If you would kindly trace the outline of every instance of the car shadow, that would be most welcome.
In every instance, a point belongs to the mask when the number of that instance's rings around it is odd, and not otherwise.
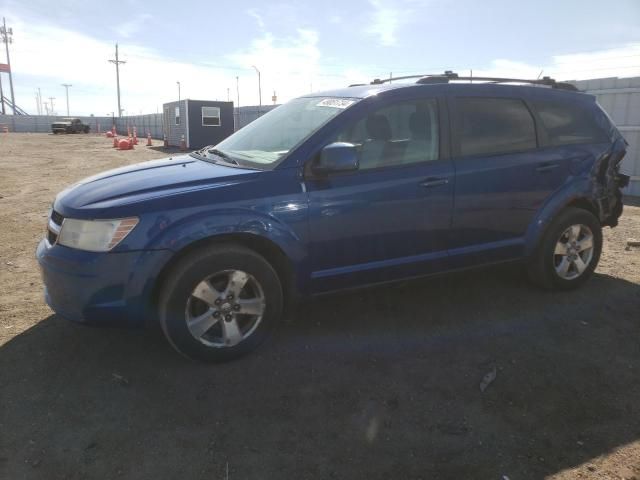
[[[186,154],[193,150],[181,150],[180,147],[168,146],[170,147],[165,147],[161,144],[162,145],[156,145],[148,147],[144,147],[155,151],[156,151],[168,154]]]
[[[52,315],[0,347],[0,478],[202,478],[383,478],[539,478],[580,465],[640,438],[639,327],[640,286],[608,275],[597,275],[580,290],[554,294],[530,288],[517,269],[504,268],[412,282],[317,299],[300,308],[273,339],[252,355],[224,365],[200,365],[175,354],[157,331],[84,328]],[[487,374],[486,390],[479,385]]]

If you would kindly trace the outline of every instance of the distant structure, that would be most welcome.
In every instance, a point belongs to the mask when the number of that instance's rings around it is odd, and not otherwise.
[[[181,146],[183,135],[186,148],[192,150],[219,143],[234,132],[234,107],[233,102],[184,99],[163,104],[163,128],[170,146]]]

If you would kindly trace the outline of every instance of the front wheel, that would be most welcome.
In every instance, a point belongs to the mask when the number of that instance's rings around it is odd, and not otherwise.
[[[243,247],[231,245],[215,245],[206,250],[200,250],[186,256],[169,272],[160,293],[159,311],[160,323],[167,339],[176,350],[190,358],[208,362],[219,362],[233,359],[248,353],[258,347],[274,329],[279,322],[282,312],[283,295],[280,281],[277,274],[269,263],[257,253]]]
[[[541,240],[539,245],[528,264],[528,275],[535,284],[547,289],[558,289],[565,290],[575,288],[581,285],[591,277],[598,263],[602,248],[602,229],[596,217],[586,210],[575,208],[567,208],[551,223]]]

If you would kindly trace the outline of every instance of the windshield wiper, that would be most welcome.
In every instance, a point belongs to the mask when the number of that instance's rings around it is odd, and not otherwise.
[[[228,163],[233,163],[231,164],[239,165],[238,161],[233,158],[226,153],[220,150],[213,148],[212,149],[208,149],[207,152],[208,153],[215,155],[223,159]]]

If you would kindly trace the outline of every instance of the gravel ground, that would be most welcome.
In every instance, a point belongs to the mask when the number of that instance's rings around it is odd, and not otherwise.
[[[628,205],[617,229],[605,229],[605,248],[596,276],[581,290],[557,295],[530,288],[517,267],[491,269],[325,298],[305,305],[274,339],[254,354],[230,364],[214,366],[193,363],[174,353],[158,332],[87,328],[71,324],[53,314],[44,303],[34,250],[44,232],[47,210],[56,192],[82,177],[121,165],[167,155],[145,147],[123,152],[112,149],[107,139],[91,135],[0,134],[0,405],[0,479],[179,478],[258,479],[285,478],[454,479],[640,479],[640,248],[625,250],[627,238],[640,237],[640,204]],[[495,369],[496,378],[482,393],[479,386],[483,377]]]

